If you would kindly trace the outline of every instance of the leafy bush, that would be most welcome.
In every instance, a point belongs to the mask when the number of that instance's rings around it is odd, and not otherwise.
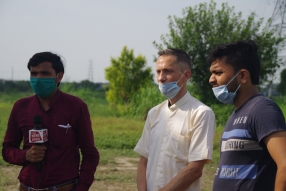
[[[126,109],[127,110],[126,113],[127,116],[131,116],[137,119],[146,119],[148,112],[151,108],[162,102],[167,99],[160,93],[160,92],[157,85],[154,84],[154,85],[143,87],[135,94],[132,97],[130,103]]]
[[[132,49],[130,50],[125,46],[122,50],[120,56],[117,58],[111,58],[111,65],[105,69],[105,77],[109,82],[109,89],[106,97],[109,103],[114,104],[114,106],[128,104],[132,96],[139,90],[141,85],[147,85],[153,82],[153,75],[151,71],[151,67],[147,67],[145,57],[141,55],[135,57]]]
[[[216,121],[216,125],[219,126],[224,126],[226,123],[228,119],[228,118],[231,114],[234,109],[234,106],[233,105],[223,104],[214,104],[210,105],[210,106],[213,111],[215,115]]]

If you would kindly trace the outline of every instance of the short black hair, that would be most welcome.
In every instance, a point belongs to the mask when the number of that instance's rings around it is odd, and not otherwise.
[[[192,65],[192,61],[189,55],[184,51],[180,49],[172,48],[169,48],[162,50],[158,52],[159,57],[160,56],[165,55],[173,55],[177,57],[177,63],[181,63],[185,64],[191,71]]]
[[[28,67],[29,71],[31,66],[36,66],[40,64],[41,63],[46,62],[50,62],[52,63],[52,67],[55,71],[57,75],[59,72],[63,72],[64,74],[64,65],[62,60],[60,56],[56,54],[49,52],[40,52],[35,54],[34,54],[30,59],[27,65],[27,69]]]
[[[261,67],[256,44],[253,40],[246,40],[244,41],[238,41],[227,44],[223,44],[219,45],[210,52],[207,59],[208,63],[210,64],[216,60],[225,57],[225,64],[228,64],[232,66],[235,72],[236,72],[241,69],[245,69],[249,71],[251,79],[252,84],[257,85],[259,82],[259,76]]]

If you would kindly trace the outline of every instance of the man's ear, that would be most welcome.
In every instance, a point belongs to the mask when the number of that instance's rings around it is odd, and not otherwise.
[[[64,74],[62,73],[64,72],[60,72],[57,74],[56,81],[58,85],[60,83],[62,79]]]
[[[185,74],[186,81],[190,79],[192,75],[191,70],[187,70],[186,69]]]
[[[239,80],[241,84],[244,84],[250,81],[251,81],[250,76],[250,74],[248,70],[244,69],[240,70],[239,76]]]

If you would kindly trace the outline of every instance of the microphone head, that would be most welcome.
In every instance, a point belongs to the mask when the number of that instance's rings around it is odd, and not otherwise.
[[[34,124],[37,125],[41,125],[42,123],[42,117],[38,115],[36,116],[34,116],[33,121]]]

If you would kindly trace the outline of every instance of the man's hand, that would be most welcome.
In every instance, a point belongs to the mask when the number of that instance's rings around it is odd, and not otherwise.
[[[28,150],[27,150],[25,158],[26,158],[26,160],[31,162],[34,163],[42,161],[45,155],[45,153],[46,147],[43,145],[34,145]]]
[[[171,191],[184,190],[188,188],[191,184],[199,178],[201,177],[203,169],[204,166],[207,161],[208,160],[203,160],[199,161],[195,161],[189,162],[187,166],[180,171],[173,179],[162,188],[158,191]]]

